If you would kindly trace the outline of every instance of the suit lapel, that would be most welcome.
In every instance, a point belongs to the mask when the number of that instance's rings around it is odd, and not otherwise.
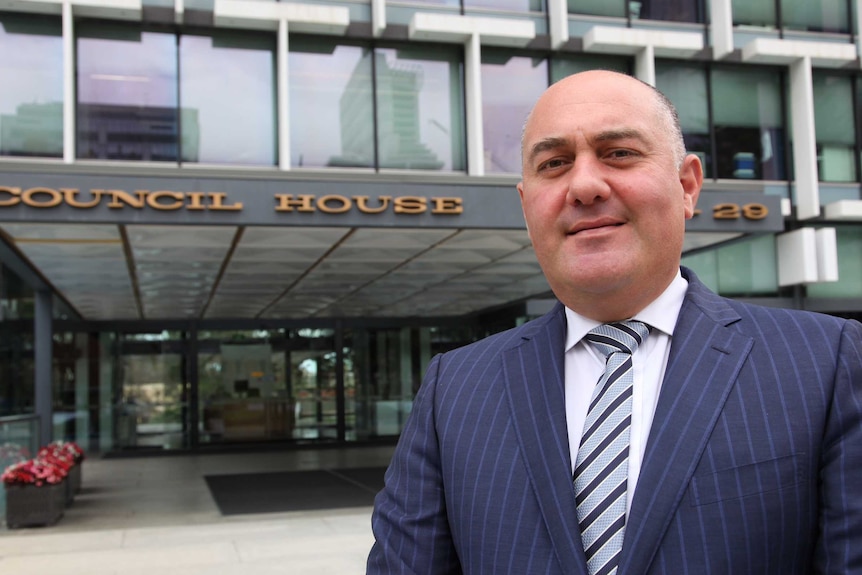
[[[725,301],[708,291],[692,274],[688,279],[690,284],[674,333],[669,360],[647,444],[643,464],[629,516],[620,568],[621,573],[643,573],[647,572],[674,514],[678,508],[709,437],[742,365],[750,352],[753,341],[727,326],[739,320],[739,316]]]
[[[514,426],[531,484],[547,529],[563,572],[575,575],[587,573],[585,557],[580,542],[580,533],[577,523],[566,423],[564,391],[564,351],[566,327],[565,315],[562,305],[558,304],[545,318],[534,323],[535,329],[524,335],[520,344],[505,352],[503,356],[506,385]]]

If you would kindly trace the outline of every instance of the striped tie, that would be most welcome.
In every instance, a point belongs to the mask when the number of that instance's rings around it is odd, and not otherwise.
[[[606,356],[605,370],[593,392],[578,453],[573,479],[575,488],[578,517],[590,575],[611,575],[616,574],[624,538],[633,376],[632,371],[632,354],[649,333],[649,327],[637,320],[597,326],[584,337]]]

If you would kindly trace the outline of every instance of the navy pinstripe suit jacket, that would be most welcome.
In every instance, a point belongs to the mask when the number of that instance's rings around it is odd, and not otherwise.
[[[753,574],[862,573],[862,326],[857,322],[804,312],[752,306],[715,296],[684,268],[689,287],[673,338],[671,352],[628,521],[619,574]],[[547,315],[520,327],[433,358],[386,475],[386,486],[377,496],[372,522],[376,541],[368,559],[367,574],[588,574],[576,518],[564,405],[563,350],[566,322],[561,304]]]

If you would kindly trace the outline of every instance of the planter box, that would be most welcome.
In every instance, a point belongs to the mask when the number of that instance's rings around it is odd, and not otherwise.
[[[78,462],[72,466],[68,475],[67,479],[70,483],[71,492],[74,494],[80,493],[82,484],[82,462]]]
[[[66,492],[68,480],[65,480],[57,484],[40,486],[30,485],[5,485],[6,497],[6,526],[11,529],[22,527],[51,525],[57,522],[62,516],[65,509]]]

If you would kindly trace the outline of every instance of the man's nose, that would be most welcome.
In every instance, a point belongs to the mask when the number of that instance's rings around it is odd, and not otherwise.
[[[569,179],[566,202],[576,205],[590,205],[598,201],[604,201],[609,197],[611,190],[609,185],[604,176],[604,167],[599,159],[589,154],[582,154],[575,158],[573,166],[568,175]]]

